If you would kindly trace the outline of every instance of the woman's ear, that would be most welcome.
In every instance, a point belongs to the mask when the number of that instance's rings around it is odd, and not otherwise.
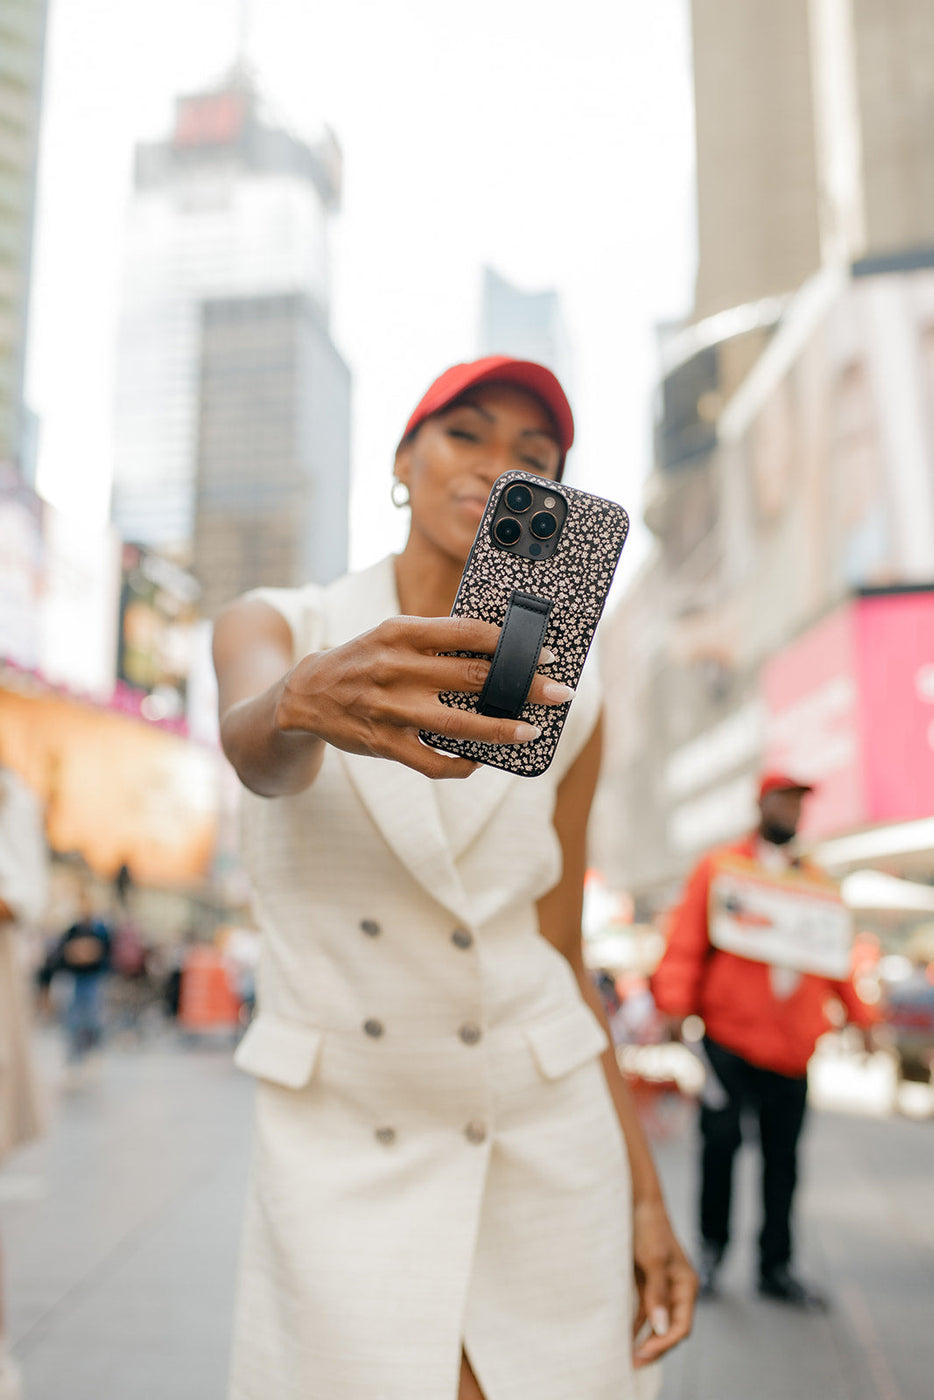
[[[411,462],[411,440],[405,439],[397,448],[394,460],[393,474],[394,478],[408,486],[410,482]]]

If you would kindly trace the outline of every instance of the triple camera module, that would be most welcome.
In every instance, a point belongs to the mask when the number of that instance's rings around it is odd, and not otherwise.
[[[507,487],[499,501],[492,525],[493,539],[499,547],[532,559],[539,559],[550,556],[553,552],[566,517],[566,504],[562,495],[548,481],[536,482],[513,482]]]

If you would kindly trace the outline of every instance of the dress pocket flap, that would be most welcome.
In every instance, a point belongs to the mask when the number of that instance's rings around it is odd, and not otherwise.
[[[322,1044],[323,1032],[318,1029],[282,1020],[274,1016],[261,1014],[251,1023],[234,1056],[234,1062],[238,1068],[257,1077],[288,1088],[297,1089],[307,1084],[312,1077]]]
[[[609,1047],[608,1037],[591,1010],[584,1002],[571,1004],[525,1027],[525,1033],[540,1071],[547,1079],[557,1079],[599,1055]]]

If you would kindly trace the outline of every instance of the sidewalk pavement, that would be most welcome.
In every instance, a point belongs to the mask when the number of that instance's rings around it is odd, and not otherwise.
[[[858,1118],[824,1112],[811,1114],[805,1143],[797,1236],[800,1274],[829,1293],[835,1306],[826,1315],[808,1315],[755,1296],[758,1166],[756,1154],[746,1150],[740,1162],[737,1243],[726,1261],[720,1298],[700,1303],[694,1335],[667,1363],[661,1400],[931,1400],[934,1384],[934,1123]],[[693,1244],[693,1134],[688,1139],[656,1146],[669,1200],[683,1239]]]
[[[26,1377],[26,1400],[224,1400],[239,1230],[249,1153],[251,1082],[232,1068],[230,1048],[181,1050],[168,1040],[151,1049],[107,1053],[99,1080],[57,1102],[50,1137],[15,1156],[0,1175],[0,1209],[7,1268],[9,1330]]]
[[[99,1081],[59,1101],[50,1137],[13,1158],[0,1174],[0,1218],[7,1257],[10,1331],[27,1377],[26,1400],[224,1400],[239,1227],[249,1150],[251,1083],[231,1067],[229,1048],[185,1049],[161,1039],[140,1050],[110,1050]],[[748,1153],[739,1182],[739,1241],[725,1271],[723,1299],[702,1306],[694,1336],[666,1364],[662,1400],[930,1400],[934,1370],[934,1122],[860,1119],[821,1111],[810,1119],[801,1207],[802,1271],[832,1292],[837,1304],[829,1316],[803,1316],[753,1296],[755,1161]],[[693,1139],[691,1127],[656,1144],[671,1208],[687,1242],[691,1240]],[[658,1118],[676,1130],[684,1114]]]

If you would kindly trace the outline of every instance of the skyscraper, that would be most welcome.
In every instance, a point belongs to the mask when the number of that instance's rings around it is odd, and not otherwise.
[[[571,351],[559,295],[555,290],[527,292],[516,287],[488,266],[484,271],[481,317],[480,355],[507,354],[545,364],[561,379],[570,393],[571,365]]]
[[[240,70],[218,89],[178,99],[173,133],[168,140],[138,147],[129,224],[119,346],[113,516],[124,537],[165,551],[193,568],[213,601],[262,582],[293,583],[308,575],[325,581],[346,567],[346,496],[349,467],[349,374],[329,336],[328,221],[340,198],[341,155],[330,132],[311,146],[268,120],[250,79]],[[273,519],[282,543],[276,558],[257,572],[260,550],[221,548],[223,521],[266,538]],[[306,547],[311,537],[327,539],[327,554]]]
[[[32,475],[29,420],[23,401],[23,389],[33,233],[37,151],[46,22],[46,0],[0,0],[0,462],[12,462],[29,479]]]
[[[202,303],[200,404],[194,552],[195,570],[202,583],[202,609],[209,616],[244,589],[314,579],[327,582],[345,572],[347,560],[348,473],[341,468],[349,453],[347,413],[334,413],[334,406],[348,404],[349,374],[328,336],[326,322],[313,300],[296,292],[261,296],[210,299]]]
[[[717,0],[692,0],[697,160],[699,262],[695,302],[695,319],[772,295],[792,292],[823,264],[889,256],[928,244],[934,217],[934,143],[930,138],[930,114],[934,100],[934,6],[914,0]]]

